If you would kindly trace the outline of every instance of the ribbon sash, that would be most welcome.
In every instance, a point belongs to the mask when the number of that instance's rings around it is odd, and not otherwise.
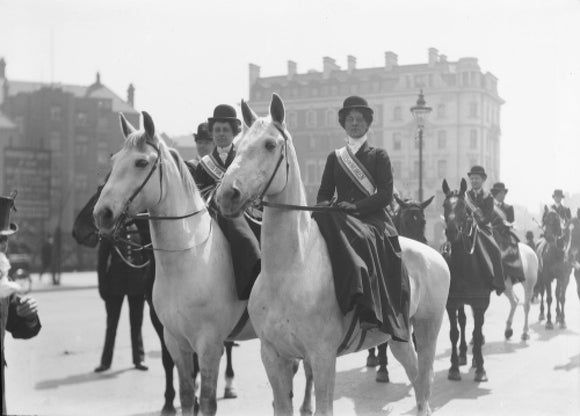
[[[203,157],[200,161],[201,165],[204,169],[215,181],[220,182],[224,175],[226,170],[218,163],[212,153]]]
[[[369,173],[352,152],[348,146],[335,150],[338,162],[341,167],[360,190],[368,196],[374,195],[377,191],[372,177]]]

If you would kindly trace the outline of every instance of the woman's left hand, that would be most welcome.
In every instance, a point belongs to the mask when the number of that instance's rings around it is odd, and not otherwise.
[[[341,201],[336,204],[339,208],[340,208],[347,212],[352,213],[356,211],[357,210],[356,205],[347,201]]]
[[[37,303],[35,299],[28,297],[21,297],[17,306],[16,311],[17,315],[21,317],[26,318],[33,316],[37,314]]]

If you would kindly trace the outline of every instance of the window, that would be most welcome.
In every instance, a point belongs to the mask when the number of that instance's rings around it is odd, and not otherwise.
[[[50,107],[50,120],[53,121],[60,121],[62,117],[62,108],[59,106],[55,106],[55,105]]]
[[[396,132],[394,133],[393,134],[393,150],[397,151],[401,150],[402,145],[401,144],[401,133],[397,132]]]
[[[296,112],[292,111],[288,111],[286,117],[288,128],[292,129],[297,127],[297,116]]]
[[[83,112],[78,112],[77,115],[77,125],[80,126],[85,126],[87,125],[88,117],[87,113]]]
[[[317,165],[316,161],[311,160],[306,162],[306,176],[305,181],[306,185],[314,184],[316,183],[317,175]]]
[[[62,144],[61,143],[61,136],[59,132],[52,132],[50,133],[49,142],[49,149],[55,152],[60,152]]]
[[[330,109],[326,111],[326,120],[325,122],[326,126],[331,127],[336,125],[337,123],[338,115],[337,117],[337,113],[334,109]]]
[[[439,160],[437,166],[438,177],[441,178],[445,178],[447,175],[447,161],[445,160]]]
[[[108,144],[105,142],[99,142],[97,146],[97,160],[99,164],[103,164],[103,165],[108,163],[110,159],[110,153],[108,148]]]
[[[478,105],[476,102],[472,102],[470,103],[469,112],[469,116],[472,117],[478,117]]]
[[[401,120],[402,118],[401,107],[399,106],[395,106],[393,110],[393,120]]]
[[[307,117],[306,121],[307,127],[316,127],[317,123],[317,115],[316,110],[308,110],[307,113]]]
[[[393,177],[396,178],[400,178],[401,176],[401,162],[399,161],[393,161],[392,163],[392,167]]]
[[[469,86],[469,73],[467,72],[463,72],[462,75],[462,84],[465,86]]]
[[[438,149],[445,149],[447,146],[447,135],[445,130],[439,130],[437,134]]]
[[[473,129],[471,129],[470,132],[470,149],[477,149],[478,145],[478,143],[477,130]]]

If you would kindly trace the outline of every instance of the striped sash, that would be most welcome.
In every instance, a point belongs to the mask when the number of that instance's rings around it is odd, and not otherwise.
[[[213,154],[210,154],[203,157],[200,161],[201,165],[204,169],[216,182],[220,182],[224,175],[226,170],[223,168],[215,158]]]
[[[335,150],[338,162],[341,167],[360,190],[368,196],[372,196],[377,192],[376,187],[371,175],[369,173],[352,152],[348,146]]]

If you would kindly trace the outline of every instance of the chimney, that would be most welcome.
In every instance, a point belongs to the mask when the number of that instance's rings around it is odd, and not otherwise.
[[[347,70],[348,74],[352,74],[355,71],[356,67],[356,57],[352,56],[353,55],[348,55],[347,58]]]
[[[438,50],[435,48],[432,47],[428,49],[428,63],[430,67],[434,66],[437,62],[438,58]]]
[[[96,78],[95,85],[99,85],[99,86],[101,85],[100,72],[97,72],[96,74]]]
[[[3,59],[5,58],[0,58],[0,79],[5,79],[6,77],[5,69],[6,67],[6,61]]]
[[[398,65],[398,58],[397,54],[391,51],[387,51],[386,53],[385,51],[385,69],[388,70],[392,70],[394,67]]]
[[[130,83],[128,88],[127,91],[127,100],[128,104],[132,107],[134,107],[134,99],[135,89],[132,83]]]
[[[250,88],[260,77],[260,66],[250,63],[249,66],[249,80]]]
[[[443,54],[442,53],[439,57],[439,62],[445,64],[447,63],[447,56]]]
[[[288,73],[287,74],[288,79],[292,79],[297,73],[297,66],[296,62],[289,60],[287,62]]]
[[[336,61],[332,58],[328,57],[324,57],[323,60],[323,77],[324,79],[328,79],[332,71],[337,70],[341,69],[340,68],[336,63]]]

